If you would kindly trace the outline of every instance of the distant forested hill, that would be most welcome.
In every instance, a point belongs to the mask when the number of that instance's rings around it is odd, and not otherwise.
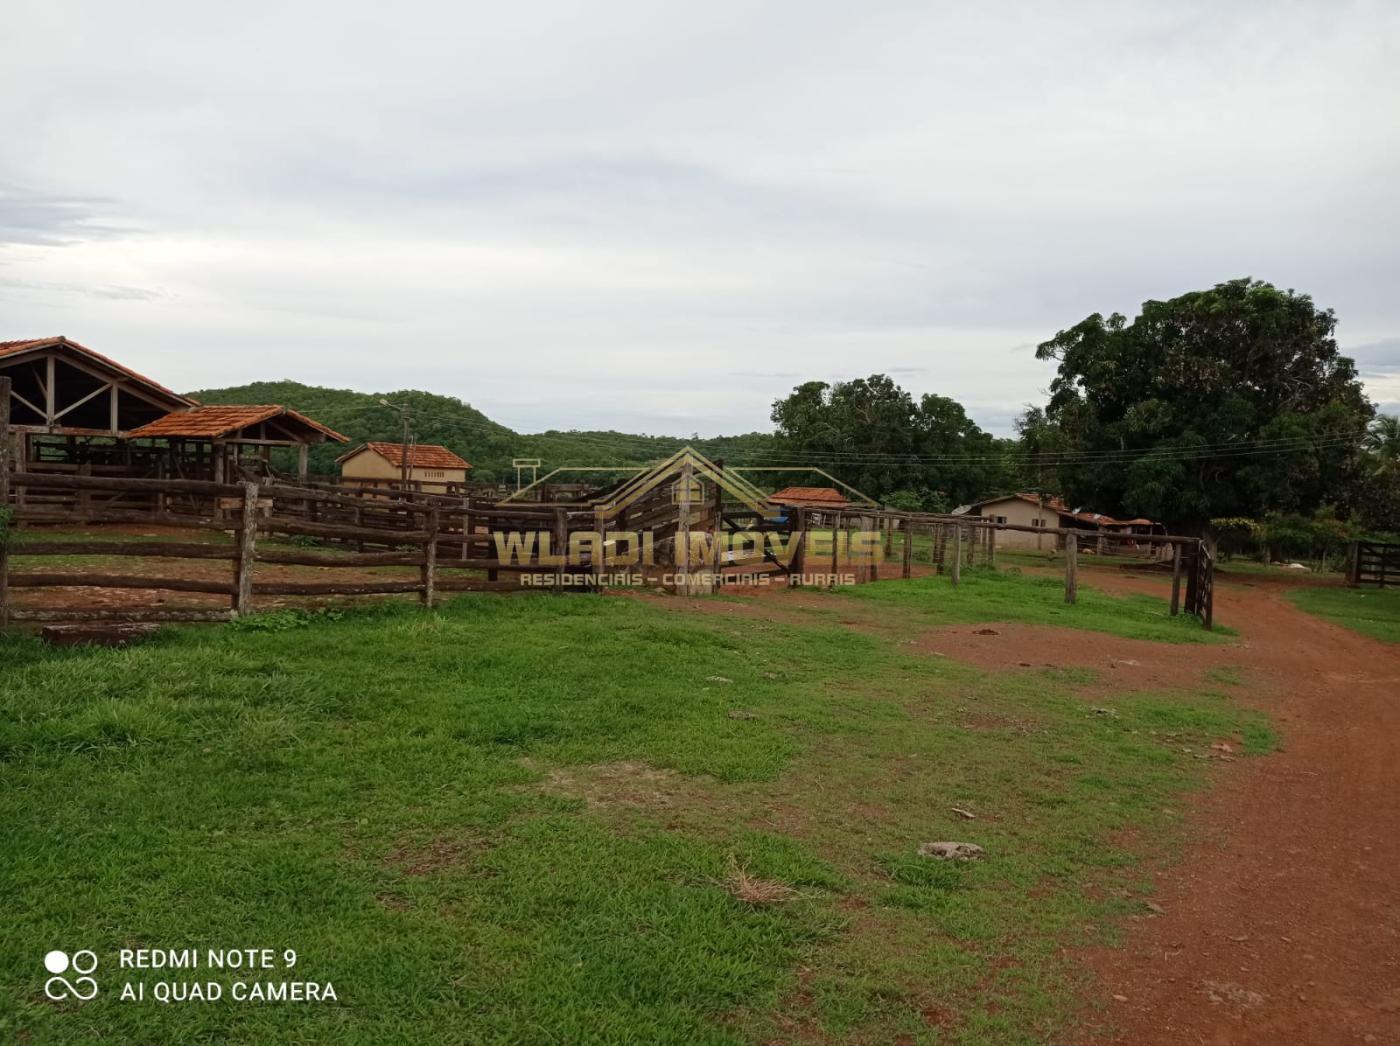
[[[275,403],[296,409],[349,437],[352,445],[368,440],[401,441],[402,427],[399,412],[382,405],[381,400],[409,406],[413,413],[413,428],[418,442],[442,444],[474,464],[472,478],[478,481],[513,479],[512,457],[542,458],[541,474],[557,466],[639,464],[660,459],[689,444],[708,456],[736,463],[763,463],[759,459],[774,448],[776,437],[763,433],[695,440],[595,431],[553,431],[524,435],[497,423],[459,399],[416,390],[375,393],[311,386],[289,380],[193,391],[190,395],[204,404]],[[349,448],[335,443],[311,448],[311,468],[314,473],[335,474],[335,458]]]

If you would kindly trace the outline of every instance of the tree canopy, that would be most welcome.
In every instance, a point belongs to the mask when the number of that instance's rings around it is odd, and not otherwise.
[[[786,454],[795,462],[815,464],[874,498],[896,496],[893,500],[908,507],[942,508],[978,496],[1003,479],[1006,444],[979,428],[956,400],[928,393],[917,401],[885,374],[875,374],[867,378],[832,384],[818,381],[807,382],[773,405],[772,418]]]
[[[1352,361],[1338,352],[1333,311],[1316,308],[1310,297],[1246,277],[1168,300],[1145,302],[1136,319],[1095,314],[1038,346],[1037,357],[1060,363],[1046,408],[1029,410],[1021,423],[1024,450],[1060,464],[1051,480],[1070,501],[1162,520],[1176,528],[1199,529],[1212,517],[1261,516],[1268,512],[1308,512],[1344,496],[1361,464],[1359,448],[1375,410],[1363,392]]]

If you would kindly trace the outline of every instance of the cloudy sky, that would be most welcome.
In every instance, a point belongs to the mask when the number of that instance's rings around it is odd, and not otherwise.
[[[1339,313],[1341,345],[1357,358],[1376,402],[1400,407],[1400,6],[1393,3],[1019,4],[678,2],[516,3],[126,3],[5,0],[0,49],[0,338],[66,334],[181,389],[281,378],[374,391],[413,386],[456,395],[517,429],[594,427],[688,435],[767,429],[770,402],[801,381],[889,373],[912,392],[950,394],[998,433],[1049,381],[1032,345],[1080,319],[1247,274],[1307,292]]]

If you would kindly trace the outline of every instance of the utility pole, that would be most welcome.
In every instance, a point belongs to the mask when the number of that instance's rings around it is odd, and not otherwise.
[[[410,470],[411,426],[411,408],[406,405],[393,404],[381,398],[380,403],[384,406],[399,412],[401,417],[403,429],[401,447],[401,488],[407,492],[409,486]]]

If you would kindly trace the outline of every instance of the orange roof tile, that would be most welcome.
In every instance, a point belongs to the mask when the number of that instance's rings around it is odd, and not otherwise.
[[[0,357],[53,347],[62,347],[89,358],[100,365],[120,373],[181,404],[196,405],[197,401],[176,392],[131,369],[64,336],[46,338],[0,341]]]
[[[410,468],[451,469],[472,469],[472,465],[445,447],[431,444],[414,444],[409,447],[408,462]],[[403,444],[371,441],[339,458],[342,462],[367,449],[377,454],[395,466],[402,468],[404,463],[404,449]]]
[[[770,495],[768,500],[775,503],[788,504],[845,505],[851,503],[840,491],[829,487],[814,487],[790,486]]]
[[[221,438],[271,419],[282,419],[284,424],[290,422],[293,428],[305,427],[337,442],[348,442],[346,437],[298,412],[279,405],[211,405],[196,407],[192,410],[173,412],[130,432],[132,438]]]

